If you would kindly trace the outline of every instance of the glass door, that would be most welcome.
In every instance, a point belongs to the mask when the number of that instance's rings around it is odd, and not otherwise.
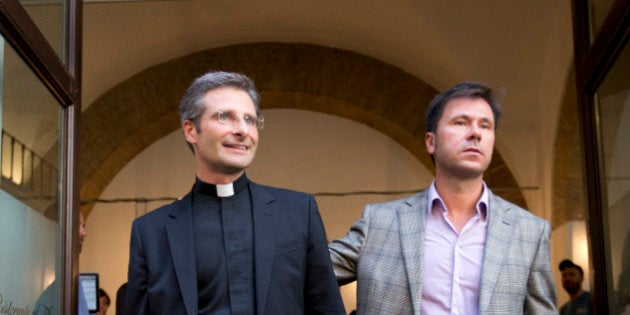
[[[2,52],[0,82],[1,89],[0,110],[2,133],[0,152],[1,159],[0,206],[2,217],[0,223],[0,307],[10,305],[16,314],[61,314],[61,228],[59,159],[60,155],[59,131],[62,108],[54,97],[12,48],[1,39]]]
[[[591,0],[573,0],[573,22],[576,77],[584,146],[585,185],[587,190],[589,243],[591,255],[591,277],[593,306],[596,314],[630,314],[630,165],[627,160],[630,155],[630,55],[627,45],[630,29],[630,0],[599,1]]]
[[[17,0],[0,0],[0,186],[0,309],[1,314],[77,314],[78,230],[79,212],[76,176],[78,154],[77,150],[78,116],[80,112],[80,61],[82,0],[43,1],[34,6],[27,0],[28,10]]]
[[[630,51],[626,46],[596,92],[595,97],[596,111],[600,144],[601,160],[600,164],[602,188],[601,186],[602,203],[604,252],[606,253],[607,267],[603,276],[607,278],[608,304],[612,314],[630,314],[630,164],[627,160],[630,156]]]

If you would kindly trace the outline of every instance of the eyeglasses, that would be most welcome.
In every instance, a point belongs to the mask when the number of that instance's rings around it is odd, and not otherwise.
[[[235,126],[240,123],[240,120],[242,119],[248,128],[251,129],[255,128],[259,130],[263,130],[265,119],[261,116],[256,116],[248,114],[244,114],[241,118],[235,113],[231,111],[218,111],[213,113],[211,117],[221,124],[230,124],[231,126]]]

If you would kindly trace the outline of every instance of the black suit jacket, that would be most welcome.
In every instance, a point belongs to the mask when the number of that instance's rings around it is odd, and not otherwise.
[[[292,314],[345,314],[344,308],[332,268],[323,225],[316,203],[312,195],[281,189],[258,185],[250,181],[249,185],[252,198],[255,252],[256,315]],[[197,283],[194,250],[191,197],[190,192],[184,198],[150,212],[134,221],[132,227],[125,315],[145,314],[196,315],[198,307]]]

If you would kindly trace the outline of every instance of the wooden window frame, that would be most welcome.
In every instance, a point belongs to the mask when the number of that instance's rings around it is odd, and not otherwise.
[[[61,289],[60,314],[77,314],[78,243],[79,215],[78,174],[80,118],[82,41],[82,22],[83,6],[81,0],[65,0],[62,4],[64,8],[64,50],[63,62],[39,30],[28,14],[17,0],[0,0],[0,33],[38,77],[58,101],[62,109],[60,128],[59,147],[61,151],[59,169],[61,192],[59,199],[59,206],[61,210],[61,264],[60,277]]]
[[[596,92],[627,43],[630,30],[630,0],[617,0],[613,3],[603,24],[593,40],[590,39],[589,0],[572,0],[574,50],[577,88],[584,152],[584,168],[587,180],[585,182],[587,194],[588,217],[587,224],[590,236],[590,247],[592,295],[593,302],[597,307],[598,314],[610,314],[609,297],[613,292],[609,292],[608,287],[612,280],[608,276],[610,272],[610,265],[605,246],[608,236],[606,227],[607,221],[605,215],[607,210],[604,203],[601,162],[601,145],[597,122],[597,116],[594,98]]]

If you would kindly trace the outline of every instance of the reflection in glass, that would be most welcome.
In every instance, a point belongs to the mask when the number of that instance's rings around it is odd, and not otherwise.
[[[0,223],[0,291],[1,306],[11,305],[11,310],[17,314],[59,314],[61,299],[58,277],[60,269],[59,259],[60,247],[60,212],[58,207],[59,189],[59,152],[58,143],[61,108],[55,99],[31,70],[4,40],[0,37],[0,98],[1,156],[0,209],[2,216]]]
[[[600,87],[597,92],[598,113],[600,121],[599,127],[601,138],[601,145],[603,161],[602,169],[604,174],[604,190],[601,194],[605,197],[606,207],[604,231],[608,231],[608,239],[606,251],[611,267],[607,278],[611,280],[609,287],[609,292],[615,292],[614,296],[609,297],[610,308],[614,314],[630,314],[630,223],[630,169],[630,164],[627,159],[630,155],[630,52],[626,47]]]

